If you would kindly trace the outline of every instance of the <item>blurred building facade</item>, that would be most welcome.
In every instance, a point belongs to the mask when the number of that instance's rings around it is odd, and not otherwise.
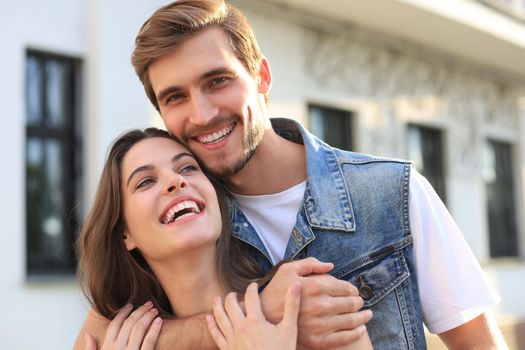
[[[525,50],[525,0],[502,1],[432,0],[233,0],[252,22],[264,54],[269,58],[274,78],[269,114],[295,118],[321,137],[339,147],[383,156],[413,159],[418,169],[429,178],[455,218],[472,249],[503,299],[494,311],[505,328],[511,347],[519,348],[519,322],[525,318],[522,281],[525,277]],[[73,236],[92,198],[109,142],[126,129],[162,124],[150,106],[129,62],[135,34],[146,17],[167,1],[124,0],[51,0],[44,2],[25,0],[0,2],[0,61],[4,69],[0,97],[6,127],[0,128],[4,171],[0,172],[5,194],[0,216],[4,225],[0,287],[4,312],[0,318],[0,335],[9,349],[70,349],[88,308],[74,278]]]

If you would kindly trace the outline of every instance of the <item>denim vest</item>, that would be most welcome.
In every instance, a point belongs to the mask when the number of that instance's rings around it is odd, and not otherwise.
[[[411,166],[409,162],[380,158],[334,149],[311,134],[294,121],[285,119],[271,119],[273,127],[278,134],[294,142],[304,144],[307,162],[307,180],[303,206],[298,213],[296,222],[287,245],[284,259],[299,259],[313,256],[322,261],[333,262],[335,266],[331,274],[337,278],[349,281],[358,288],[365,302],[364,307],[373,310],[373,319],[366,325],[375,349],[426,349],[417,281],[414,268],[413,247],[409,224],[408,206],[409,180]],[[247,249],[266,273],[272,266],[268,253],[258,235],[234,201],[231,206],[232,234],[248,245]]]

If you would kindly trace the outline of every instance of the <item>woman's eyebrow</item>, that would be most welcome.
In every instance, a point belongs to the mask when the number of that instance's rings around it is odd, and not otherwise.
[[[137,168],[130,174],[126,183],[126,186],[129,186],[129,184],[132,178],[139,173],[143,171],[148,171],[152,170],[155,166],[147,164],[149,165],[144,165]],[[172,158],[172,162],[175,162],[179,160],[184,157],[190,157],[195,160],[195,157],[190,153],[186,152],[182,152],[177,154]]]
[[[172,158],[172,162],[173,162],[177,161],[186,156],[195,159],[194,155],[190,153],[186,152],[182,152],[180,153],[179,153]]]
[[[151,165],[144,165],[137,168],[132,172],[128,178],[127,183],[126,181],[126,186],[129,186],[129,184],[132,178],[139,173],[143,171],[148,171],[153,169],[154,167]]]

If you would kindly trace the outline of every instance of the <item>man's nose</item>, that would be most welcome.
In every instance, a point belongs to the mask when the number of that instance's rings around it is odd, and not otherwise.
[[[190,120],[192,124],[201,125],[205,125],[211,120],[218,115],[218,108],[209,97],[204,94],[195,94],[191,99],[191,103]]]

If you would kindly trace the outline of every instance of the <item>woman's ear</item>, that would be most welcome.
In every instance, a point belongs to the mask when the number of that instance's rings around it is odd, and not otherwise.
[[[127,250],[130,251],[136,248],[137,247],[136,244],[131,236],[127,230],[125,230],[124,233],[124,242]]]

